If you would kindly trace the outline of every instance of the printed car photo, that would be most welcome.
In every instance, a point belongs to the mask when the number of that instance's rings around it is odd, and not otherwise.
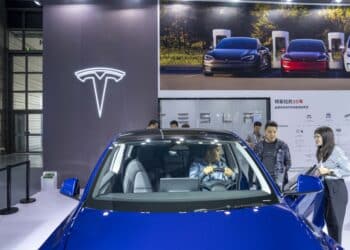
[[[347,40],[345,45],[343,57],[344,63],[344,68],[346,72],[350,72],[350,35]]]
[[[319,178],[307,175],[301,175],[291,189],[281,192],[265,168],[245,142],[233,133],[221,131],[196,129],[150,129],[119,134],[105,150],[92,173],[77,207],[53,233],[41,247],[41,249],[137,249],[150,250],[165,249],[169,250],[182,249],[211,249],[230,250],[234,249],[249,250],[257,249],[280,250],[310,249],[314,250],[335,249],[343,248],[321,230],[324,224],[322,209],[323,185]],[[77,193],[78,179],[68,179],[62,184],[61,193],[73,197]]]
[[[328,71],[329,67],[329,59],[328,52],[324,43],[322,40],[310,39],[295,39],[290,42],[287,51],[281,51],[284,53],[281,57],[281,68],[282,74],[303,72],[324,73]]]
[[[257,72],[266,71],[271,69],[271,55],[269,49],[261,45],[259,39],[246,37],[231,37],[222,39],[216,47],[206,53],[203,58],[203,75],[210,76],[217,73],[253,72]]]

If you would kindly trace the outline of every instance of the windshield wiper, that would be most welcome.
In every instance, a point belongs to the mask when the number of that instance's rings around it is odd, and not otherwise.
[[[227,205],[221,207],[211,208],[202,208],[193,210],[193,212],[202,212],[226,210],[235,209],[245,208],[254,207],[258,207],[266,205],[271,203],[271,200],[263,200],[259,202],[249,203],[243,204],[245,203],[232,205],[227,204]]]

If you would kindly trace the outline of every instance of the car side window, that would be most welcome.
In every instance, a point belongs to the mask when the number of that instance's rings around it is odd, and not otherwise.
[[[220,157],[221,161],[225,163],[227,165],[228,165],[227,156],[227,155],[223,147],[224,146],[221,146],[219,147],[220,151]]]
[[[258,179],[254,173],[255,172],[252,168],[252,167],[248,161],[238,150],[235,146],[233,148],[232,146],[234,156],[236,160],[241,176],[241,181],[247,182],[248,188],[251,190],[257,189],[258,191],[261,187],[261,186]]]
[[[233,155],[233,153],[228,145],[224,145],[226,146],[223,148],[223,152],[224,150],[226,157],[227,155],[226,160],[227,166],[228,166],[236,173],[240,172],[239,171],[238,165],[236,160]]]
[[[94,190],[93,196],[97,196],[111,192],[112,187],[112,183],[111,180],[115,175],[116,174],[114,171],[113,167],[115,164],[116,159],[118,154],[120,150],[120,145],[112,147],[109,150],[108,155],[105,159],[104,165],[105,164],[110,167],[102,169],[104,170],[100,172],[100,176],[96,185],[96,186],[100,188]]]

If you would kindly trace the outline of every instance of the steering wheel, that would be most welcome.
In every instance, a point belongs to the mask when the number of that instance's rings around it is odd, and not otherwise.
[[[216,172],[223,173],[224,173],[225,169],[226,168],[214,168],[213,172],[208,175],[206,175],[204,174],[200,179],[200,186],[201,190],[216,191],[224,191],[232,189],[236,184],[235,172],[231,177],[228,177],[228,180],[215,179],[211,179],[207,180],[204,182],[204,180],[206,177],[211,175]]]

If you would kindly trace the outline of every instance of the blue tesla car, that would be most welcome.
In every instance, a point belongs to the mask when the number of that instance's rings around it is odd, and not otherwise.
[[[203,57],[203,75],[210,76],[217,73],[231,73],[246,72],[255,73],[271,70],[271,55],[269,49],[261,45],[259,39],[247,37],[229,37],[221,40],[217,47],[207,52]]]
[[[232,133],[212,130],[170,129],[166,130],[150,129],[152,130],[134,131],[121,134],[108,145],[93,171],[77,208],[66,218],[41,247],[41,249],[71,249],[176,250],[196,249],[205,250],[230,250],[234,249],[247,250],[265,249],[270,250],[286,250],[305,249],[309,250],[344,249],[322,231],[324,221],[322,216],[323,184],[319,178],[306,175],[299,176],[297,181],[289,190],[281,192],[264,167],[244,141]],[[73,197],[78,193],[78,180],[74,178],[63,181],[61,190],[63,194]]]

